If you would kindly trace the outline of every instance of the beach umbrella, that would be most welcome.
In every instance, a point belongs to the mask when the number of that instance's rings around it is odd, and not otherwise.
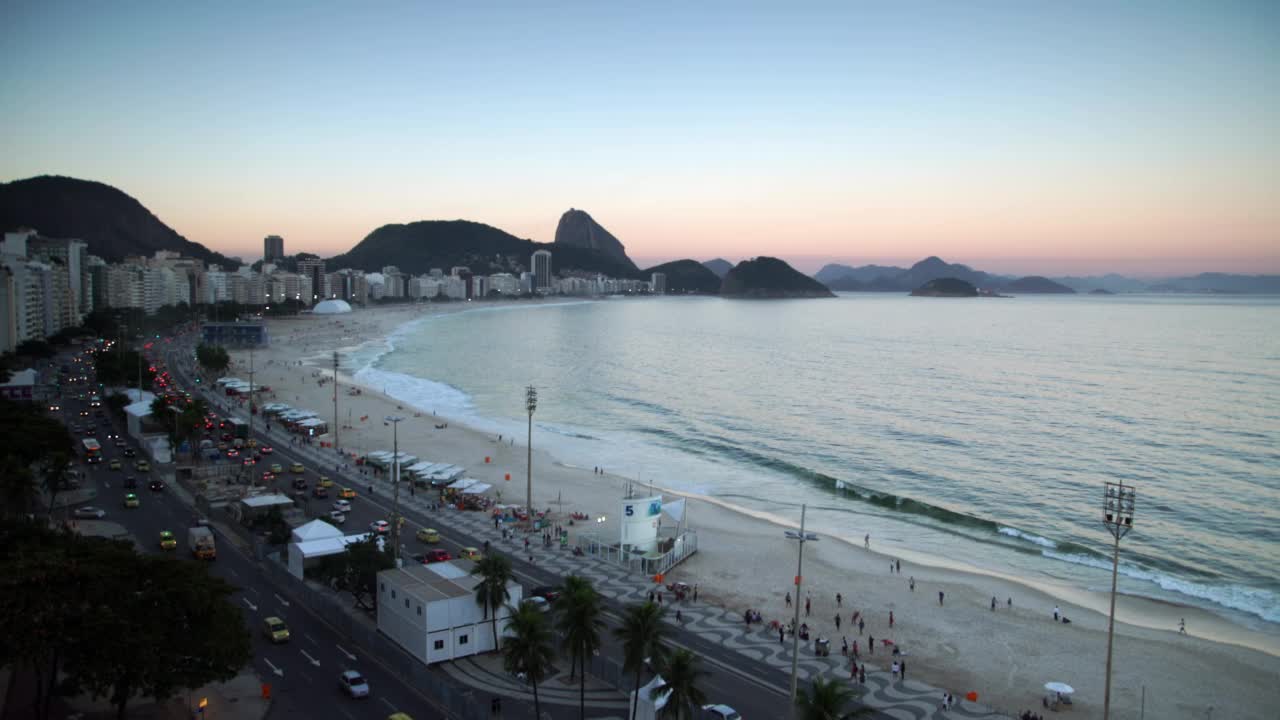
[[[1074,690],[1072,687],[1064,683],[1058,682],[1048,682],[1043,686],[1048,691],[1066,695],[1072,694]]]

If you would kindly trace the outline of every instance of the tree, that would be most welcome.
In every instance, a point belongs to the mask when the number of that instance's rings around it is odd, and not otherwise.
[[[541,718],[538,685],[545,677],[554,659],[554,652],[552,636],[545,614],[532,603],[524,602],[518,607],[509,607],[510,614],[506,628],[510,635],[503,650],[505,670],[515,674],[522,674],[532,687],[535,706],[535,717]]]
[[[0,446],[0,496],[4,498],[6,514],[21,515],[32,511],[39,497],[39,491],[45,483],[44,472],[37,474],[33,466],[45,468],[55,455],[61,456],[63,470],[72,452],[72,439],[65,425],[46,415],[31,404],[0,399],[0,438],[5,438]]]
[[[801,687],[797,692],[796,705],[799,712],[799,720],[842,720],[871,712],[870,708],[863,708],[850,712],[844,710],[854,698],[856,694],[848,685],[837,679],[828,680],[820,676],[813,678],[809,691]]]
[[[69,452],[54,452],[41,463],[42,488],[48,497],[48,515],[51,519],[56,503],[56,498],[59,492],[70,488],[70,472],[71,456]]]
[[[647,662],[651,661],[659,667],[665,651],[663,644],[663,627],[662,622],[665,612],[662,607],[651,602],[629,606],[620,626],[614,629],[614,635],[623,642],[624,670],[635,674],[635,695],[637,700],[641,682],[641,676]],[[633,698],[631,710],[631,720],[635,720],[637,702]]]
[[[586,664],[588,660],[600,646],[600,632],[603,628],[601,599],[589,580],[575,575],[570,575],[565,579],[555,605],[557,617],[556,627],[562,639],[562,647],[569,651],[571,658],[571,681],[575,665],[580,669],[580,717],[585,718],[585,686]]]
[[[197,361],[202,367],[211,372],[220,374],[226,371],[230,364],[230,359],[227,350],[221,346],[202,344],[196,347],[196,355]]]
[[[151,386],[154,381],[155,373],[140,354],[133,350],[99,352],[95,354],[95,369],[98,382],[108,386],[137,387],[140,367],[144,389]]]
[[[395,567],[391,554],[380,549],[377,537],[370,536],[347,545],[344,553],[325,556],[313,572],[314,578],[336,590],[352,594],[356,607],[370,611],[376,609],[376,576],[379,571]]]
[[[496,624],[498,608],[506,604],[511,597],[507,586],[512,578],[512,570],[509,560],[503,555],[489,554],[478,560],[471,574],[481,576],[482,580],[476,587],[475,602],[482,606],[484,617],[488,619],[490,608],[493,612],[491,620],[495,650],[499,648]]]
[[[15,354],[20,357],[40,359],[46,359],[54,357],[58,352],[50,343],[43,340],[36,340],[34,339],[25,341],[17,345],[15,349]]]
[[[655,697],[669,691],[670,693],[665,706],[660,713],[662,717],[672,717],[678,720],[690,720],[695,717],[697,711],[706,701],[706,696],[699,686],[699,679],[710,674],[699,668],[698,659],[693,653],[686,649],[680,649],[664,660],[659,670],[664,682],[651,691]]]

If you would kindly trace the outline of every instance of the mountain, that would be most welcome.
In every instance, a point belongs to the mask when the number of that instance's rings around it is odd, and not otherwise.
[[[999,288],[1005,292],[1011,292],[1023,294],[1075,294],[1076,290],[1041,276],[1027,276],[1004,284]]]
[[[799,272],[780,259],[763,256],[741,262],[729,271],[721,283],[720,294],[729,297],[764,299],[833,297],[833,293],[826,287],[812,278]]]
[[[734,266],[730,262],[721,258],[706,261],[702,263],[705,267],[713,272],[717,277],[722,279],[729,271]]]
[[[516,272],[528,269],[533,251],[544,249],[551,252],[553,273],[558,274],[565,270],[575,270],[624,278],[640,278],[639,272],[629,260],[621,261],[589,248],[535,242],[519,238],[489,225],[465,220],[447,221],[419,221],[406,224],[389,224],[376,229],[349,251],[325,261],[330,268],[348,267],[368,271],[377,271],[388,265],[395,265],[403,272],[420,275],[435,267],[446,271],[455,266],[467,266],[475,273]]]
[[[665,273],[667,292],[675,294],[683,293],[714,294],[719,292],[721,279],[703,264],[691,259],[683,259],[662,264],[643,270],[642,274],[647,277],[654,273]]]
[[[1102,289],[1114,293],[1143,292],[1147,290],[1148,282],[1112,273],[1101,276],[1091,276],[1079,277],[1075,276],[1055,277],[1049,279],[1081,292]]]
[[[557,248],[570,247],[595,250],[629,268],[632,273],[637,272],[637,268],[627,256],[621,242],[598,223],[585,211],[571,208],[562,215],[557,226],[554,243]]]
[[[938,278],[927,282],[910,293],[912,296],[925,297],[959,298],[966,297],[977,297],[979,293],[976,287],[968,282],[954,278]]]
[[[0,184],[0,230],[13,230],[23,227],[33,228],[45,237],[80,239],[87,243],[89,252],[112,263],[129,256],[152,256],[158,250],[169,250],[212,263],[233,265],[228,258],[182,236],[166,225],[138,201],[120,190],[102,183],[59,176],[41,176]]]
[[[1194,276],[1174,278],[1152,285],[1149,289],[1156,292],[1193,292],[1275,294],[1280,293],[1280,275],[1244,275],[1221,273],[1202,273]]]
[[[905,272],[894,279],[899,286],[908,289],[914,289],[932,280],[943,278],[953,278],[965,281],[979,287],[989,286],[993,284],[996,278],[984,272],[976,271],[962,264],[949,264],[935,256],[930,256],[914,265]]]
[[[882,277],[895,277],[906,271],[901,267],[890,266],[868,265],[855,267],[841,264],[827,264],[814,275],[815,279],[835,289],[847,289],[845,288],[836,288],[832,284],[848,278],[863,286]]]

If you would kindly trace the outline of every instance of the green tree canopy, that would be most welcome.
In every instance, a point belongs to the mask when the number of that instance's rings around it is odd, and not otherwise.
[[[376,537],[370,536],[347,545],[345,552],[324,557],[312,573],[313,578],[341,592],[347,592],[352,595],[356,607],[368,610],[375,610],[377,601],[376,586],[378,572],[394,567],[394,560],[390,552],[385,552],[379,549]]]
[[[575,667],[580,668],[580,717],[585,718],[585,686],[587,661],[600,646],[600,632],[604,629],[602,601],[590,580],[576,575],[566,577],[554,607],[556,614],[556,628],[560,635],[562,647],[570,652],[571,660],[571,680]]]
[[[667,702],[660,712],[661,717],[675,718],[675,720],[691,720],[696,717],[699,708],[706,703],[706,695],[699,686],[700,680],[710,674],[700,669],[697,656],[686,649],[680,649],[664,659],[659,671],[664,682],[651,691],[655,697],[670,692]]]
[[[509,561],[506,557],[491,553],[481,558],[474,566],[471,574],[481,576],[481,581],[475,588],[476,603],[482,606],[484,617],[489,618],[489,610],[493,610],[491,621],[495,650],[499,645],[496,629],[497,609],[508,602],[510,595],[507,585],[512,578],[512,569]]]
[[[555,656],[552,633],[545,614],[533,603],[523,602],[517,607],[509,607],[510,615],[506,628],[510,635],[503,649],[504,669],[514,674],[523,674],[533,691],[535,707],[535,717],[541,717],[538,687],[549,671]]]
[[[662,607],[651,602],[629,606],[620,626],[614,629],[614,634],[623,644],[624,670],[635,674],[635,693],[638,698],[641,682],[641,677],[648,661],[660,667],[665,654],[663,642],[664,627],[662,622],[665,612]],[[633,700],[630,717],[634,720],[636,711],[636,704]]]

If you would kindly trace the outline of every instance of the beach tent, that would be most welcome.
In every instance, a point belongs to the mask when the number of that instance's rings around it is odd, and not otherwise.
[[[291,536],[293,542],[303,542],[342,537],[343,532],[330,523],[317,519],[293,529]]]
[[[449,489],[465,489],[477,483],[476,479],[465,478],[456,481],[446,487]]]
[[[334,555],[344,552],[347,545],[356,542],[363,541],[369,537],[369,533],[347,536],[342,536],[339,532],[339,536],[311,540],[290,542],[288,550],[288,566],[290,574],[301,580],[304,576],[304,570],[308,562],[324,556]]]
[[[461,494],[481,494],[492,488],[492,485],[485,483],[477,483],[463,490]]]
[[[352,307],[346,301],[337,299],[329,299],[317,303],[312,309],[312,314],[339,314],[352,312]]]
[[[631,693],[631,702],[634,706],[634,716],[636,720],[655,720],[659,711],[665,707],[672,691],[669,689],[655,697],[653,691],[666,683],[660,675],[655,675],[653,679],[637,691]]]

